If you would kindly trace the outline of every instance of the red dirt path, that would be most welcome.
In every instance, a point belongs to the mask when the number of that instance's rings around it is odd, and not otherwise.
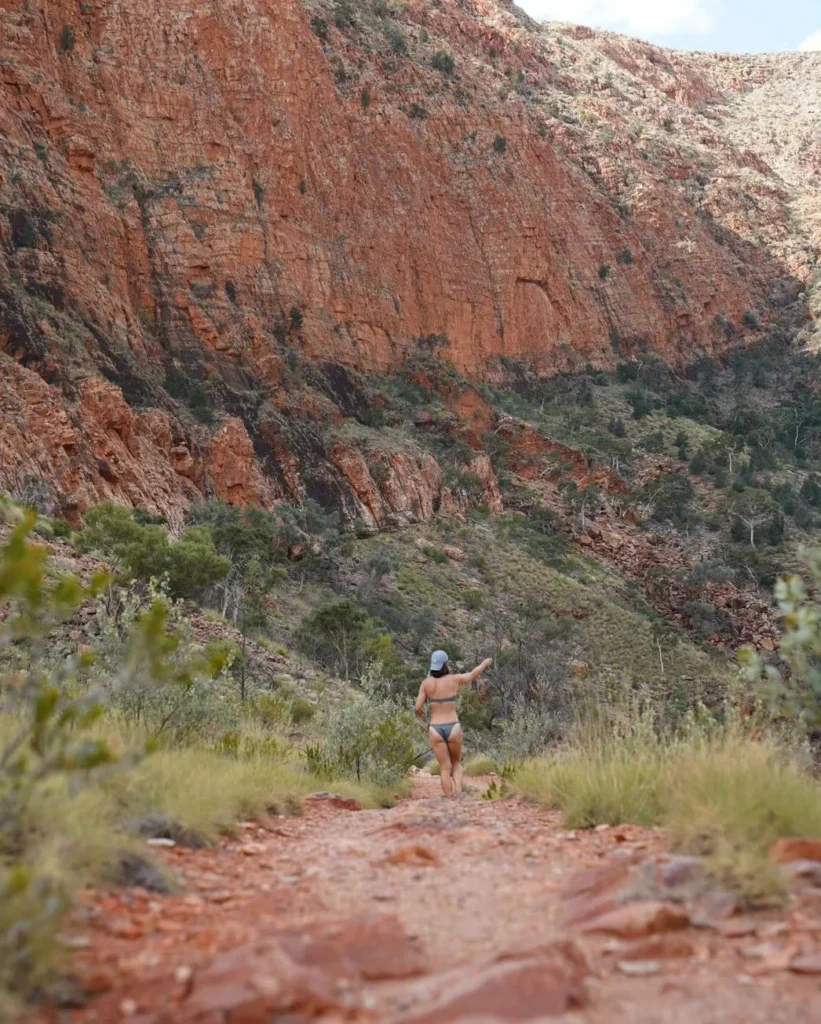
[[[183,884],[179,895],[159,896],[138,890],[88,893],[67,929],[77,974],[90,996],[83,1008],[43,1012],[36,1019],[63,1024],[105,1024],[129,1019],[136,1024],[187,1021],[185,995],[216,957],[286,929],[306,932],[367,915],[392,915],[425,963],[425,976],[457,967],[452,983],[462,982],[479,963],[514,951],[533,950],[570,931],[560,923],[568,901],[561,891],[580,869],[600,866],[629,849],[648,857],[664,851],[665,838],[660,831],[634,827],[568,834],[557,815],[519,801],[483,801],[476,787],[460,804],[439,799],[438,779],[418,778],[412,798],[389,810],[351,812],[326,801],[311,801],[303,817],[245,824],[240,836],[209,850],[165,849],[156,850]],[[801,908],[751,919],[749,934],[732,938],[705,928],[687,930],[692,957],[661,957],[655,974],[628,977],[616,969],[615,941],[585,936],[579,939],[591,965],[585,1004],[560,1018],[579,1024],[608,1024],[618,1021],[664,1024],[744,1022],[767,1024],[806,1024],[821,1021],[821,974],[800,976],[786,968],[791,956],[821,954],[821,902],[810,906],[805,900]],[[371,1020],[390,1021],[441,995],[446,980],[433,978],[427,988],[423,979],[364,982],[359,996]],[[209,1021],[302,1021],[305,1017],[214,1015]],[[541,1015],[519,1017],[495,1015],[492,1019],[541,1019]],[[344,1018],[333,1013],[317,1019],[335,1022]]]

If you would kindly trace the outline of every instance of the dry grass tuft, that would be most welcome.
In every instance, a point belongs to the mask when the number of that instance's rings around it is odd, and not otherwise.
[[[768,858],[771,845],[779,836],[821,836],[821,789],[798,754],[774,739],[753,740],[738,724],[701,731],[694,728],[681,738],[660,738],[641,722],[608,732],[599,727],[582,727],[567,745],[550,756],[527,763],[515,776],[515,789],[549,807],[563,810],[567,827],[575,828],[627,822],[668,827],[676,849],[705,856],[713,874],[756,906],[782,898],[783,880]]]

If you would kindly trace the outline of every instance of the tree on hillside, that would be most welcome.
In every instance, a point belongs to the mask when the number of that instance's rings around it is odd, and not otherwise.
[[[695,491],[689,477],[682,474],[667,474],[645,483],[640,494],[641,499],[654,519],[661,522],[670,522],[678,526],[688,526],[692,519],[692,503],[695,496]]]
[[[572,509],[579,517],[580,528],[583,533],[586,528],[586,514],[602,504],[602,494],[599,488],[589,484],[581,489],[574,480],[562,481],[558,489]]]
[[[568,673],[567,666],[572,654],[571,636],[575,620],[565,618],[557,619],[546,601],[539,595],[529,594],[513,599],[494,588],[488,594],[482,615],[475,623],[477,659],[489,638],[492,644],[493,670],[489,683],[500,712],[505,718],[517,699],[548,699],[557,713],[568,709],[561,706]]]
[[[268,600],[276,582],[284,576],[284,571],[276,568],[265,568],[258,557],[254,555],[243,569],[241,594],[239,598],[238,615],[236,623],[241,635],[241,656],[238,667],[240,694],[241,701],[245,702],[247,689],[246,672],[248,666],[247,641],[249,636],[263,631],[269,625],[270,615]]]
[[[355,602],[347,598],[339,598],[327,601],[315,610],[301,625],[299,635],[301,645],[314,657],[347,680],[360,676],[366,663],[367,644],[375,638],[375,624],[364,609]]]
[[[773,524],[781,521],[781,513],[778,504],[769,492],[756,488],[746,490],[729,500],[725,507],[728,514],[744,527],[745,532],[749,539],[750,547],[755,548],[756,531],[765,526],[772,528]]]

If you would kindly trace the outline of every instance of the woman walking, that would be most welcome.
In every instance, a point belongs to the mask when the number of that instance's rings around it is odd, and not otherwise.
[[[489,657],[469,673],[460,674],[451,672],[446,652],[439,650],[432,653],[430,674],[423,680],[415,704],[416,715],[422,717],[426,700],[431,706],[429,733],[433,752],[440,766],[440,777],[444,796],[461,795],[463,774],[461,761],[464,735],[457,714],[458,693],[461,687],[471,684],[493,664]]]

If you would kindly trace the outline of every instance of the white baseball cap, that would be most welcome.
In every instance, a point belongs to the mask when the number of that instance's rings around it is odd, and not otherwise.
[[[449,662],[448,654],[442,650],[436,650],[431,657],[431,662],[430,671],[440,671]]]

